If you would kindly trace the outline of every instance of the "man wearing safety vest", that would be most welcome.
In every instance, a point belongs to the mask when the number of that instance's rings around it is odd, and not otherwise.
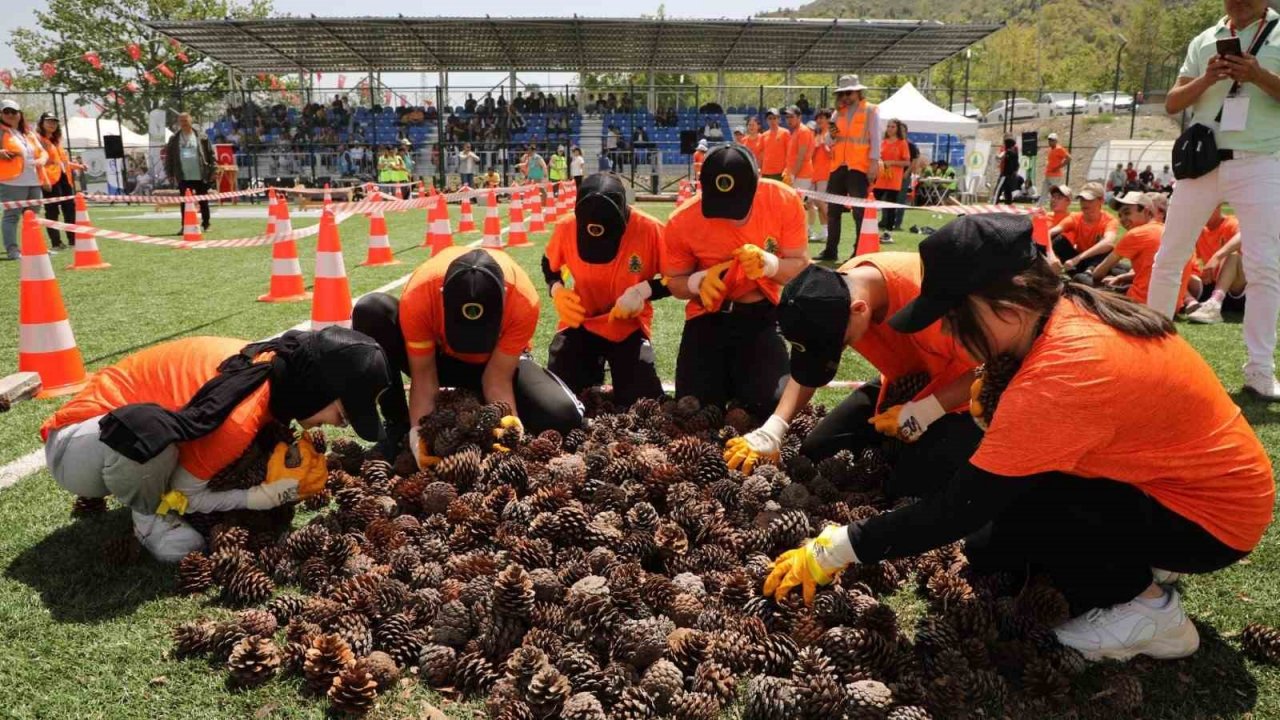
[[[828,182],[828,193],[859,199],[866,199],[869,188],[878,177],[880,166],[880,129],[878,107],[864,99],[865,87],[856,75],[843,75],[835,91],[836,103],[834,122],[830,127],[832,153],[831,172]],[[838,259],[841,230],[841,218],[847,208],[832,204],[828,211],[827,247],[818,259],[822,261],[834,261]],[[852,212],[855,220],[855,242],[861,231],[863,212],[862,208],[854,208]]]
[[[688,301],[676,369],[676,395],[696,397],[704,403],[722,405],[733,402],[753,412],[766,412],[775,406],[787,378],[788,350],[776,322],[776,306],[781,287],[809,264],[804,227],[804,206],[795,191],[780,182],[760,178],[752,153],[742,145],[725,145],[711,151],[704,162],[700,179],[702,192],[680,206],[668,219],[662,271],[674,296]]]
[[[653,311],[651,302],[671,294],[659,275],[663,238],[662,222],[628,204],[625,187],[618,175],[600,172],[584,179],[574,212],[557,222],[542,261],[542,270],[560,321],[549,351],[547,368],[577,393],[603,382],[606,363],[610,370],[616,405],[626,408],[640,398],[660,398],[664,392],[656,371],[654,351],[650,342]]]
[[[553,183],[558,183],[567,179],[568,175],[568,160],[565,153],[565,146],[560,145],[550,160],[549,167],[549,180]]]
[[[350,425],[363,439],[376,440],[380,429],[375,401],[391,382],[385,354],[371,338],[336,325],[317,332],[291,331],[271,340],[250,344],[234,338],[191,337],[160,344],[134,354],[95,374],[86,387],[44,422],[41,431],[47,464],[56,484],[80,497],[99,498],[112,495],[131,509],[135,533],[143,546],[160,561],[176,562],[187,553],[204,548],[203,538],[180,515],[241,509],[266,510],[321,492],[327,477],[326,460],[305,437],[294,449],[281,442],[271,454],[264,483],[245,489],[211,491],[207,483],[241,457],[268,423],[298,423],[304,428]]]
[[[503,427],[525,429],[535,434],[551,428],[564,433],[581,426],[582,410],[576,399],[560,380],[536,363],[528,352],[539,319],[540,297],[526,273],[515,260],[501,250],[451,246],[439,252],[415,269],[399,301],[387,293],[374,292],[362,298],[353,309],[353,327],[373,337],[386,351],[391,374],[391,386],[379,401],[384,419],[384,436],[377,449],[386,457],[395,457],[407,436],[415,458],[423,468],[433,462],[432,451],[419,438],[417,423],[435,410],[441,386],[470,390],[490,403],[504,402],[513,413],[503,419]],[[411,388],[406,402],[402,373],[410,376]]]

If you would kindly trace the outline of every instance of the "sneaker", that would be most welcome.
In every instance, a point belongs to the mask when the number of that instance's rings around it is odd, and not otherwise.
[[[1179,581],[1183,577],[1184,573],[1177,572],[1155,568],[1151,569],[1153,580],[1156,584],[1163,586],[1171,585]]]
[[[1137,599],[1107,608],[1092,610],[1053,629],[1057,639],[1064,645],[1080,652],[1087,660],[1098,661],[1107,659],[1123,661],[1142,654],[1158,659],[1173,659],[1187,657],[1195,653],[1199,646],[1198,632],[1183,610],[1176,590],[1167,589],[1166,605],[1161,608],[1154,608]]]
[[[810,243],[825,243],[827,239],[825,235],[816,233],[809,234],[808,241]]]
[[[881,244],[893,244],[893,240],[891,234],[887,231],[881,232],[880,240]]]
[[[1263,370],[1246,370],[1243,390],[1264,400],[1272,402],[1280,401],[1280,383],[1271,371]]]
[[[10,248],[12,249],[7,249],[4,259],[10,261],[16,261],[21,259],[21,254],[19,250]]]
[[[205,543],[202,535],[186,522],[175,515],[169,514],[161,515],[143,514],[133,510],[134,532],[141,544],[159,561],[169,563],[177,563],[188,553],[204,549]]]
[[[822,252],[816,259],[817,262],[835,262],[838,258],[836,254],[828,252]]]
[[[1200,304],[1200,306],[1187,314],[1186,319],[1190,322],[1196,324],[1217,324],[1223,322],[1220,303],[1211,299]]]

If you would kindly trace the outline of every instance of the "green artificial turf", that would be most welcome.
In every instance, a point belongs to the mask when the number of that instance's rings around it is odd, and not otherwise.
[[[147,561],[125,569],[103,566],[101,545],[129,531],[129,513],[119,507],[100,517],[74,521],[68,515],[70,500],[42,470],[0,493],[0,718],[323,718],[325,703],[302,697],[297,680],[277,680],[251,692],[229,692],[223,685],[225,673],[199,660],[173,661],[167,657],[170,627],[183,620],[227,613],[206,599],[174,596],[172,569]],[[69,252],[53,258],[78,343],[91,370],[163,339],[211,333],[257,340],[308,319],[308,304],[273,305],[255,302],[268,285],[269,248],[189,251],[99,240],[104,257],[114,267],[100,272],[66,273]],[[1235,637],[1246,622],[1280,623],[1280,591],[1277,587],[1277,534],[1274,527],[1247,561],[1219,573],[1182,582],[1183,600],[1201,628],[1202,651],[1184,662],[1139,662],[1147,700],[1143,718],[1280,718],[1280,671],[1241,658]],[[387,216],[392,246],[405,265],[362,269],[368,223],[358,216],[340,226],[353,293],[359,295],[400,278],[428,256],[422,248],[425,211]],[[1179,324],[1179,330],[1201,351],[1233,393],[1240,385],[1244,352],[1238,316],[1223,325],[1202,327]],[[0,464],[39,449],[38,426],[61,400],[25,402],[0,417]],[[471,717],[478,705],[452,703],[410,681],[383,697],[375,718],[430,717],[429,706],[440,707],[451,717]],[[653,329],[660,376],[672,380],[683,315],[680,302],[659,301]],[[126,219],[153,210],[150,206],[91,210],[96,225],[144,234],[173,234],[180,224],[176,212],[161,220]],[[1280,442],[1280,410],[1235,394],[1275,462]],[[0,316],[17,318],[17,263],[0,264]],[[226,220],[215,217],[210,239],[256,235],[264,230],[262,220]],[[1072,707],[1089,706],[1108,668],[1101,666],[1077,682]],[[538,264],[547,233],[532,236],[536,247],[512,251],[541,288]],[[17,332],[0,333],[0,377],[17,369]],[[542,361],[556,320],[550,303],[545,301],[534,353]],[[838,378],[857,381],[873,376],[865,361],[847,352]],[[906,590],[889,599],[907,620],[922,612],[918,599]],[[925,211],[909,211],[905,224],[939,227],[948,219]],[[299,242],[305,275],[312,276],[314,239]],[[898,232],[892,250],[914,250],[921,236]],[[817,401],[835,404],[845,393],[826,389]],[[645,209],[664,219],[673,206],[655,203]],[[1052,708],[1044,717],[1071,717],[1070,707]],[[478,234],[457,235],[459,244],[477,239]],[[1116,388],[1116,402],[1124,402],[1124,388]],[[295,228],[318,221],[298,218]],[[846,228],[846,253],[853,230]]]

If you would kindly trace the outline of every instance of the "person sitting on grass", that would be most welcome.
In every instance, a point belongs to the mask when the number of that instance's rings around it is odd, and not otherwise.
[[[937,495],[843,526],[827,526],[819,536],[778,557],[762,589],[779,600],[799,586],[807,601],[845,567],[916,555],[962,539],[974,573],[1010,572],[1018,583],[1030,573],[1044,574],[1068,601],[1073,618],[1053,629],[1058,640],[1091,660],[1126,660],[1139,655],[1163,659],[1188,657],[1199,648],[1199,636],[1171,583],[1179,573],[1210,573],[1237,563],[1255,548],[1272,520],[1275,486],[1268,453],[1209,365],[1176,331],[1172,322],[1142,305],[1063,279],[1036,247],[1029,217],[991,214],[958,218],[921,242],[924,281],[920,297],[887,320],[899,333],[921,332],[938,323],[978,361],[1008,368],[980,384],[970,409],[987,427],[976,451]],[[1125,388],[1124,402],[1114,401],[1117,387]]]
[[[1061,224],[1070,216],[1071,187],[1061,184],[1049,186],[1049,206],[1050,228],[1055,227]]]
[[[1094,283],[1125,292],[1128,297],[1139,303],[1146,303],[1153,263],[1164,231],[1165,212],[1168,204],[1167,196],[1157,192],[1144,193],[1134,191],[1117,198],[1121,223],[1127,231],[1109,255],[1091,272]],[[1180,296],[1184,304],[1189,301],[1188,290],[1194,267],[1194,262],[1188,262],[1182,276]],[[1119,275],[1112,272],[1121,260],[1129,260],[1130,270]]]
[[[1050,263],[1060,262],[1062,270],[1068,274],[1088,272],[1105,258],[1114,247],[1119,224],[1115,217],[1105,212],[1103,205],[1106,192],[1099,183],[1089,182],[1076,194],[1081,210],[1070,215],[1050,229],[1051,250]]]
[[[291,332],[258,344],[232,338],[192,337],[159,344],[129,356],[92,376],[87,386],[45,421],[41,429],[47,465],[57,485],[79,497],[100,498],[111,495],[131,509],[135,533],[142,545],[158,560],[172,563],[205,546],[203,538],[181,515],[242,509],[267,510],[323,491],[327,475],[325,458],[306,440],[298,443],[299,465],[285,461],[290,450],[282,442],[270,458],[265,483],[246,489],[214,491],[207,484],[242,455],[267,423],[297,421],[303,428],[350,425],[360,437],[373,442],[380,437],[376,398],[391,382],[385,354],[371,338],[344,328],[330,327],[318,332]]]
[[[1223,216],[1220,206],[1215,208],[1208,222],[1202,230],[1196,246],[1195,260],[1201,264],[1198,277],[1193,278],[1193,286],[1199,282],[1200,287],[1192,294],[1205,300],[1187,315],[1187,321],[1199,324],[1214,324],[1223,322],[1222,311],[1243,312],[1247,282],[1243,270],[1241,252],[1242,238],[1236,216]]]

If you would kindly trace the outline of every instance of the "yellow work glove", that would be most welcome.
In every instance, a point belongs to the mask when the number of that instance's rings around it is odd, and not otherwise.
[[[421,437],[421,433],[420,428],[415,426],[410,429],[408,438],[409,444],[409,448],[419,469],[426,469],[440,462],[441,458],[432,455],[430,451],[429,445],[425,439]]]
[[[919,439],[931,424],[945,415],[945,410],[933,394],[922,399],[891,407],[884,412],[870,418],[868,422],[874,426],[877,432],[911,443]]]
[[[727,261],[714,265],[706,270],[695,272],[689,276],[688,285],[690,293],[697,295],[702,305],[707,308],[711,308],[717,305],[725,293],[726,287],[724,276],[733,264],[734,260]]]
[[[847,526],[828,525],[819,536],[806,542],[800,548],[782,553],[774,562],[774,566],[765,582],[763,590],[766,597],[771,595],[778,601],[782,601],[789,592],[797,586],[801,587],[806,606],[812,604],[817,586],[830,584],[835,574],[858,560],[849,541]]]
[[[580,327],[585,319],[586,313],[580,297],[577,293],[561,284],[556,284],[552,291],[552,297],[555,308],[561,322],[568,327],[573,328]]]
[[[499,426],[492,431],[494,438],[499,440],[503,438],[509,430],[515,429],[521,437],[524,433],[524,429],[522,424],[518,417],[513,415],[504,416],[500,421]],[[510,452],[510,448],[499,443],[493,444],[493,450],[500,452]]]
[[[725,461],[730,469],[740,470],[743,474],[749,474],[762,459],[775,461],[779,458],[783,441],[789,428],[789,424],[777,415],[772,415],[763,426],[742,437],[735,437],[726,441],[726,448],[723,455]]]
[[[782,174],[782,180],[785,184],[789,186],[793,185],[793,176],[789,170],[785,170]]]
[[[317,451],[309,433],[304,432],[295,444],[278,443],[268,462],[267,473],[264,485],[293,482],[296,484],[296,499],[304,499],[319,493],[324,489],[328,474],[326,459],[323,454]]]
[[[182,491],[172,490],[165,493],[161,498],[155,513],[157,515],[163,515],[171,511],[180,515],[185,514],[188,506],[188,499]]]
[[[979,427],[985,431],[987,426],[985,418],[985,408],[980,399],[984,383],[983,377],[978,376],[971,385],[970,394],[969,412]]]
[[[745,244],[733,252],[734,257],[740,264],[744,273],[749,279],[756,280],[762,277],[772,277],[777,273],[780,261],[777,256],[755,245]]]

